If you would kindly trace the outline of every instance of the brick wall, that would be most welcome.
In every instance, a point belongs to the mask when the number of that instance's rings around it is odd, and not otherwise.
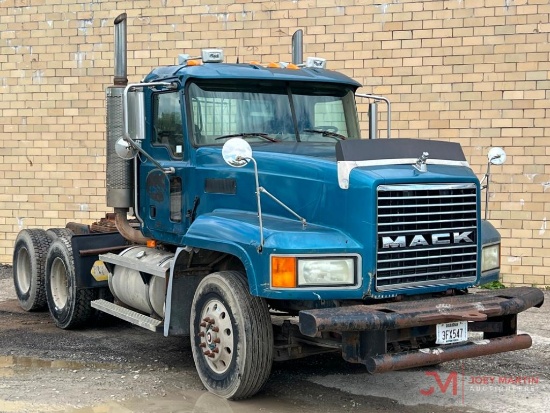
[[[494,181],[490,196],[490,219],[503,235],[502,275],[505,283],[550,285],[550,229],[546,223],[550,216],[550,73],[550,6],[548,0],[385,0],[375,3],[364,0],[301,0],[287,1],[211,0],[93,1],[71,0],[0,0],[0,262],[11,262],[13,240],[21,227],[61,227],[68,221],[92,222],[105,214],[104,88],[112,83],[113,49],[113,19],[122,11],[128,12],[129,57],[128,64],[130,81],[138,81],[154,66],[174,63],[178,52],[196,54],[201,47],[223,47],[229,61],[290,61],[290,37],[296,28],[304,28],[304,55],[317,55],[329,59],[329,68],[342,71],[365,85],[359,92],[387,95],[393,103],[393,136],[435,138],[460,142],[477,174],[484,172],[488,148],[502,145],[510,156],[506,165],[493,167]],[[385,136],[385,112],[381,104],[381,136]],[[359,108],[366,113],[365,103]]]

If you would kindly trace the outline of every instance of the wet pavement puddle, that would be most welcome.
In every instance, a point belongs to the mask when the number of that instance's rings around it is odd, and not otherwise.
[[[272,397],[266,397],[258,396],[250,400],[238,401],[228,401],[208,392],[190,391],[182,391],[181,394],[164,397],[152,397],[141,399],[137,399],[120,402],[112,402],[91,407],[71,410],[63,410],[67,413],[168,413],[251,413],[255,412],[270,413],[285,413],[303,411],[292,404],[280,400]]]
[[[0,377],[2,377],[4,373],[11,371],[17,368],[40,368],[63,369],[78,370],[90,368],[97,369],[110,369],[116,366],[105,363],[84,363],[75,361],[63,360],[48,360],[31,357],[15,356],[0,356]]]

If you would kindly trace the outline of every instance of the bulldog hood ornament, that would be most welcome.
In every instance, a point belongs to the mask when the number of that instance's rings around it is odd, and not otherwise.
[[[422,173],[427,172],[427,166],[426,162],[429,155],[429,153],[427,152],[423,152],[422,154],[412,166],[417,170],[417,171]]]

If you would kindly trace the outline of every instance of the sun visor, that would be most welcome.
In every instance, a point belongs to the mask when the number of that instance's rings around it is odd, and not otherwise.
[[[396,138],[398,139],[353,140],[339,141],[336,145],[336,158],[338,166],[338,178],[340,187],[346,190],[349,186],[349,177],[351,170],[357,167],[411,164],[411,167],[421,161],[426,164],[470,167],[459,143],[429,140]]]
[[[429,153],[429,159],[446,159],[452,161],[466,161],[465,157],[460,144],[452,142],[428,140],[397,138],[390,139],[352,140],[338,141],[336,145],[336,157],[337,161],[363,161],[389,159],[411,158],[418,159],[424,151]]]

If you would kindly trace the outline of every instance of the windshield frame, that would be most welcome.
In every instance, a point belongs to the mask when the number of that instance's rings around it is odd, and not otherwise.
[[[360,139],[361,132],[355,99],[356,86],[348,84],[324,82],[304,82],[257,79],[226,79],[222,80],[193,78],[186,82],[185,89],[189,135],[191,144],[195,147],[206,146],[222,146],[225,141],[219,137],[240,134],[253,135],[267,132],[263,130],[250,130],[228,131],[212,137],[207,141],[201,141],[201,135],[204,125],[198,120],[197,116],[203,119],[201,104],[194,106],[194,100],[201,97],[196,92],[228,93],[249,94],[259,96],[273,95],[274,99],[264,99],[269,103],[277,101],[279,105],[285,101],[283,110],[273,110],[273,116],[280,120],[281,116],[285,117],[284,122],[287,126],[287,133],[283,139],[281,135],[267,133],[272,139],[267,140],[260,137],[256,140],[249,138],[249,144],[277,144],[278,142],[319,143],[335,144],[338,140],[349,139]],[[307,121],[311,122],[311,112],[317,104],[325,102],[336,102],[334,106],[342,106],[335,114],[340,116],[339,125],[344,127],[345,131],[340,132],[338,127],[327,125],[304,124],[306,117],[296,112],[309,110],[309,117]],[[245,116],[254,116],[250,111]],[[243,116],[242,112],[234,116]]]

